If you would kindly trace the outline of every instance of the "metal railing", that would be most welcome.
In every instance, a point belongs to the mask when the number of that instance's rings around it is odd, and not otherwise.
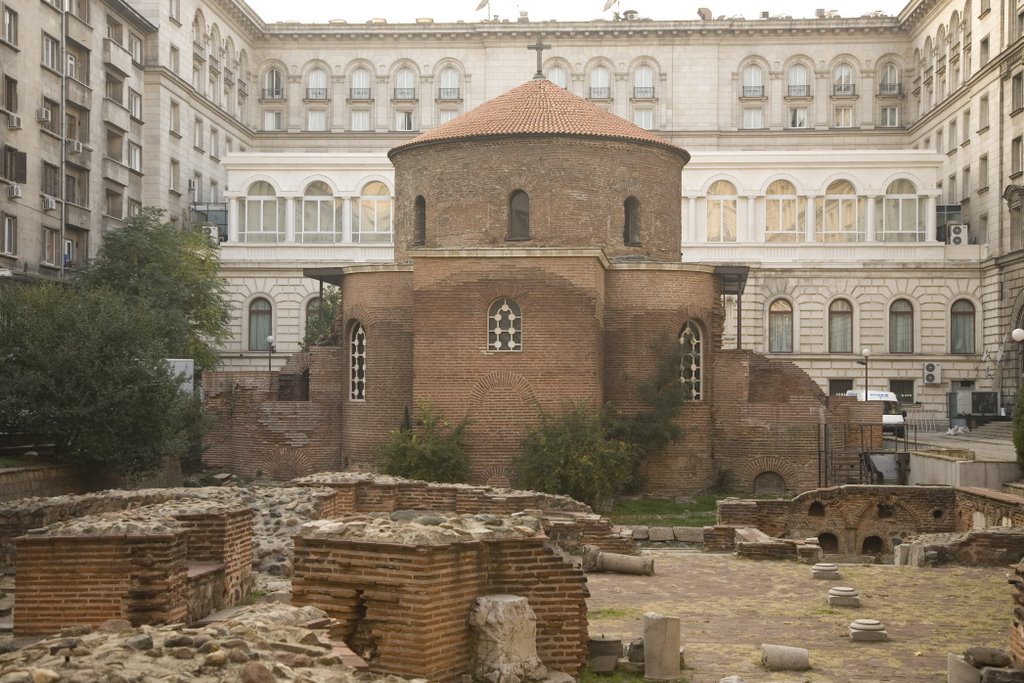
[[[610,99],[610,88],[606,87],[589,87],[589,99]]]
[[[438,94],[438,98],[442,100],[456,100],[460,98],[460,88],[439,88]]]
[[[897,96],[902,94],[902,85],[899,83],[881,83],[879,86],[879,95]]]
[[[269,89],[265,88],[262,91],[262,99],[273,100],[283,99],[283,89],[279,88],[273,88]]]
[[[638,86],[633,88],[633,97],[636,99],[653,99],[655,96],[655,88],[652,86]]]
[[[764,86],[742,86],[742,97],[764,97]]]
[[[854,84],[833,84],[833,95],[840,96],[854,96],[856,93],[856,88]]]
[[[788,95],[792,97],[806,97],[810,95],[810,86],[805,84],[806,85],[788,85]]]
[[[313,100],[327,100],[327,93],[328,92],[326,88],[306,88],[306,99]]]
[[[416,93],[415,88],[394,88],[394,99],[399,100],[409,100],[416,99]]]
[[[353,100],[367,100],[371,99],[371,88],[350,88],[349,98]]]

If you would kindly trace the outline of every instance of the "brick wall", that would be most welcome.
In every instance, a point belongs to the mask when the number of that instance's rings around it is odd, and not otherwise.
[[[395,169],[395,259],[416,258],[416,247],[411,247],[414,231],[414,206],[417,195],[426,200],[426,247],[450,248],[538,246],[547,247],[601,247],[610,256],[643,256],[664,261],[679,261],[681,224],[679,204],[683,156],[660,146],[619,140],[582,138],[578,136],[517,136],[505,138],[446,141],[400,151],[393,158]],[[527,191],[530,201],[530,241],[508,243],[508,201],[515,190]],[[640,245],[628,247],[623,244],[623,204],[632,195],[640,201]]]
[[[482,594],[509,593],[526,597],[537,616],[537,650],[542,661],[550,668],[577,676],[584,663],[587,634],[586,609],[586,578],[581,571],[563,562],[544,546],[544,537],[428,546],[407,546],[332,538],[307,538],[301,534],[295,538],[295,570],[292,586],[292,605],[314,604],[341,622],[339,630],[355,652],[365,655],[373,671],[440,681],[457,681],[470,673],[470,636],[467,620],[474,599]]]
[[[218,606],[238,604],[247,598],[252,587],[253,531],[253,511],[247,507],[208,513],[175,514],[174,518],[187,530],[188,548],[187,559],[191,561],[212,562],[223,565],[222,595]]]
[[[960,531],[989,527],[1024,527],[1024,500],[1017,496],[987,489],[966,487],[955,489],[956,514],[955,519],[955,530]]]
[[[1011,632],[1010,636],[1009,651],[1013,666],[1019,668],[1024,668],[1024,564],[1017,564],[1012,566],[1013,572],[1008,580],[1012,587],[1012,597],[1013,603]]]

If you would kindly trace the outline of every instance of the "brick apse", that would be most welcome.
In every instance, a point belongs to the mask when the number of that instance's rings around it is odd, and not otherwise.
[[[739,350],[722,350],[723,293],[737,293],[744,277],[708,266],[680,263],[680,187],[688,152],[542,79],[535,79],[390,151],[395,170],[395,263],[318,269],[317,278],[339,286],[342,297],[334,329],[340,346],[318,347],[278,372],[209,373],[205,379],[207,403],[216,420],[204,458],[210,467],[285,478],[327,469],[374,470],[378,446],[424,400],[449,419],[472,418],[468,433],[472,483],[507,486],[522,436],[541,411],[557,412],[570,401],[634,412],[643,406],[637,388],[652,376],[659,356],[683,341],[690,352],[682,370],[693,393],[679,417],[685,436],[645,462],[645,493],[676,495],[709,489],[720,471],[729,471],[735,489],[754,492],[770,473],[777,487],[794,492],[818,485],[819,426],[830,421],[879,422],[879,415],[846,399],[831,400],[794,364]]]

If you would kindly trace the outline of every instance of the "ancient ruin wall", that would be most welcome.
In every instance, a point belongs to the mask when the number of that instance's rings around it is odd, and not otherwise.
[[[482,594],[509,593],[526,597],[537,616],[537,653],[548,668],[578,676],[584,662],[587,631],[585,599],[588,595],[584,573],[547,550],[537,520],[522,516],[503,517],[427,516],[422,521],[393,522],[384,514],[373,516],[353,516],[341,521],[309,523],[295,539],[295,571],[292,585],[293,605],[316,605],[341,622],[340,630],[351,647],[366,658],[375,671],[439,681],[457,681],[470,672],[470,635],[467,620],[474,599]]]
[[[175,514],[174,518],[186,529],[188,542],[188,561],[211,562],[223,565],[223,596],[216,596],[221,604],[239,604],[248,596],[252,586],[253,530],[253,512],[249,507],[230,510],[205,510],[201,512]]]

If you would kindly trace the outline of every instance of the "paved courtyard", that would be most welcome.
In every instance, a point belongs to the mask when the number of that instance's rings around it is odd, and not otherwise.
[[[591,636],[620,636],[627,641],[642,635],[642,615],[649,610],[680,617],[689,683],[717,683],[722,677],[737,674],[748,683],[763,681],[862,683],[881,681],[946,682],[946,654],[975,645],[1008,648],[1012,601],[1007,568],[916,568],[885,565],[841,565],[839,581],[812,580],[808,566],[795,563],[738,559],[730,554],[710,554],[655,549],[655,577],[589,574],[591,597],[588,601]],[[772,675],[759,665],[761,642],[808,648],[812,671]],[[877,618],[885,624],[891,639],[886,643],[851,643],[846,628],[854,618]],[[856,587],[863,603],[860,609],[828,607],[825,594],[834,584]]]

